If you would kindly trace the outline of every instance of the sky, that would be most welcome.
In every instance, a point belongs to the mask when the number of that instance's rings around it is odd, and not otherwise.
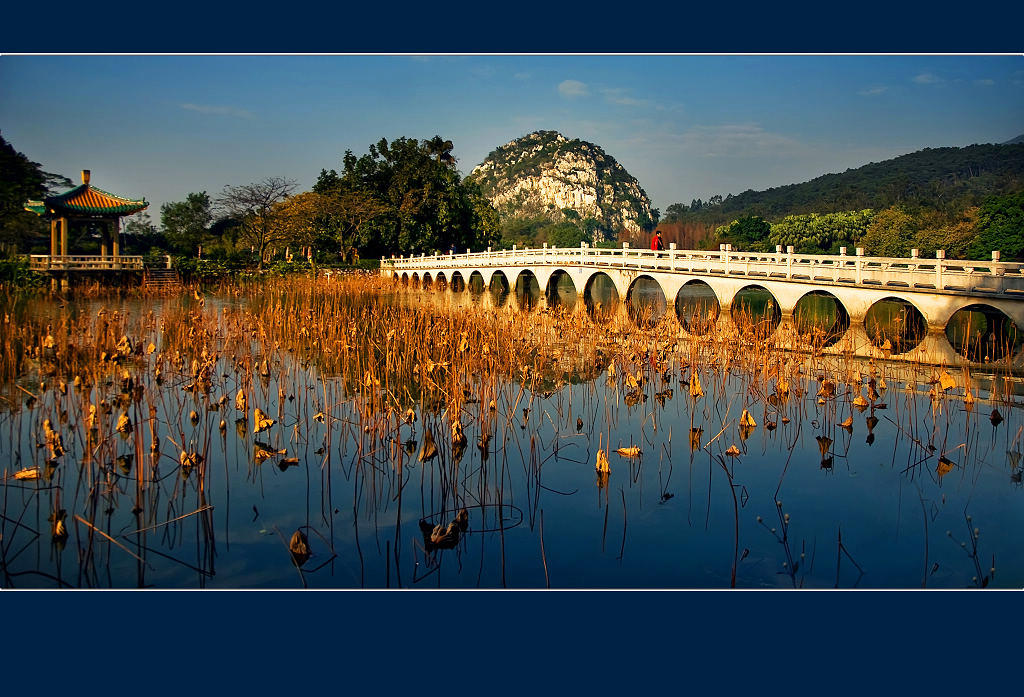
[[[79,184],[81,169],[91,169],[93,185],[119,195],[147,199],[152,220],[159,225],[161,205],[203,190],[215,197],[223,188],[280,176],[296,180],[300,192],[311,188],[322,169],[339,169],[346,149],[359,156],[380,139],[443,137],[453,142],[457,166],[465,176],[497,147],[536,130],[550,130],[597,144],[633,174],[661,212],[673,203],[797,183],[927,148],[1003,142],[1024,134],[1024,55],[265,55],[0,55],[0,135],[47,172],[61,173]]]

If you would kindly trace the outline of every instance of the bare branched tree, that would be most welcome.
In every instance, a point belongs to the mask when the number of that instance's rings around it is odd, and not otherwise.
[[[286,200],[296,188],[296,181],[280,177],[268,177],[262,181],[240,186],[226,186],[215,202],[222,215],[229,216],[241,221],[241,239],[252,246],[258,254],[260,270],[268,253],[289,240],[290,230],[278,220],[278,204]]]

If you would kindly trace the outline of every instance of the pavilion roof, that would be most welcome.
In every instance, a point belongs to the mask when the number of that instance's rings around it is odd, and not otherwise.
[[[24,208],[39,215],[44,215],[49,212],[63,214],[85,214],[130,215],[145,209],[150,205],[145,199],[137,200],[125,198],[105,191],[85,183],[58,195],[47,197],[41,201],[29,201],[25,203]]]

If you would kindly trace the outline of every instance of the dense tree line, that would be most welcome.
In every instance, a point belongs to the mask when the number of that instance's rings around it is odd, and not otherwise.
[[[123,220],[125,253],[168,252],[185,256],[230,257],[241,263],[260,265],[286,251],[309,254],[321,262],[494,247],[541,246],[573,247],[608,236],[597,221],[567,209],[558,223],[545,216],[509,219],[503,223],[475,181],[462,179],[455,166],[452,141],[437,136],[423,141],[411,138],[381,139],[360,157],[346,150],[340,171],[323,169],[311,191],[297,193],[295,181],[273,176],[249,184],[226,186],[217,196],[200,191],[161,206],[158,226],[146,211]],[[927,256],[943,248],[949,257],[989,259],[992,250],[1000,250],[1003,260],[1024,260],[1024,144],[930,149],[796,185],[670,205],[665,209],[666,241],[695,243],[708,247],[730,242],[737,250],[768,251],[792,245],[799,253],[835,253],[841,247],[863,247],[869,256],[907,256],[914,247]],[[24,202],[69,189],[71,180],[45,171],[0,137],[0,252],[7,254],[48,251],[48,229],[43,219],[23,209]],[[76,240],[87,254],[90,239]],[[657,210],[647,225],[658,224]]]
[[[162,204],[158,226],[146,211],[123,220],[124,248],[125,253],[166,252],[192,257],[232,258],[259,266],[283,252],[307,253],[325,262],[439,251],[477,249],[498,243],[499,231],[497,213],[475,183],[463,181],[456,168],[452,142],[437,136],[425,141],[408,138],[378,141],[360,158],[347,150],[341,171],[323,169],[312,191],[297,193],[295,181],[273,176],[248,184],[226,186],[214,197],[205,191],[189,193],[184,200]],[[23,210],[24,202],[70,188],[69,179],[49,174],[0,138],[0,244],[8,254],[40,251],[49,238],[44,219]]]
[[[914,248],[924,257],[933,256],[937,250],[944,250],[948,258],[987,260],[996,249],[1004,261],[1024,261],[1024,191],[1011,194],[989,196],[978,206],[971,206],[954,215],[934,210],[893,206],[877,211],[869,209],[837,213],[792,215],[772,223],[759,216],[744,216],[718,228],[707,246],[729,243],[738,251],[775,251],[776,246],[793,246],[796,253],[814,254],[835,253],[845,246],[852,255],[857,247],[863,248],[867,256],[908,257]]]

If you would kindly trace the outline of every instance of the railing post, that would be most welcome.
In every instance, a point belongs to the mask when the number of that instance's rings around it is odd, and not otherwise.
[[[856,268],[855,281],[858,285],[862,283],[862,273],[864,249],[859,247],[856,250],[856,256],[858,257],[856,261]]]
[[[992,250],[992,257],[993,265],[991,269],[992,274],[998,278],[995,282],[996,292],[1000,293],[1004,292],[1005,281],[1004,280],[1005,269],[1000,263],[1000,250]]]
[[[629,242],[622,242],[622,267],[625,268],[627,262],[626,260],[628,252],[630,246]]]
[[[669,248],[670,270],[675,270],[675,263],[677,244],[674,242],[669,242]]]
[[[787,259],[787,270],[786,275],[787,279],[792,278],[792,266],[793,260],[794,246],[790,245],[786,247]]]
[[[940,249],[936,251],[935,283],[935,290],[942,290],[943,287],[942,282],[942,272],[945,256],[945,250]]]
[[[722,255],[724,263],[724,275],[729,276],[730,262],[731,244],[722,244],[721,247]]]

